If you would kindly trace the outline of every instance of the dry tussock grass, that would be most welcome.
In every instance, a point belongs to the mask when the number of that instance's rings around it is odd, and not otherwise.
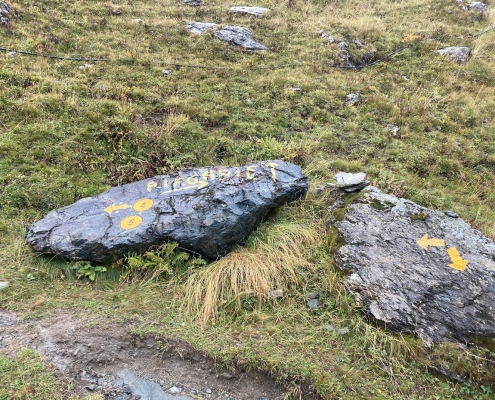
[[[270,290],[277,288],[283,288],[297,284],[296,267],[309,264],[306,248],[321,240],[320,234],[316,231],[315,227],[310,225],[306,226],[300,223],[289,223],[287,224],[275,224],[256,237],[250,247],[238,249],[191,276],[186,283],[183,296],[185,302],[182,308],[187,314],[196,315],[196,319],[199,325],[203,327],[210,321],[216,320],[221,306],[234,300],[239,307],[242,296],[253,296],[260,300],[266,299]]]

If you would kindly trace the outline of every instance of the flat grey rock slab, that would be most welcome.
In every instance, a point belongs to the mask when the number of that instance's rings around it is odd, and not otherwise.
[[[124,369],[116,374],[123,380],[124,384],[129,386],[134,396],[139,396],[140,400],[195,400],[190,396],[169,394],[163,391],[160,385],[151,381],[138,377],[129,371]]]
[[[218,25],[214,23],[213,23],[191,22],[186,24],[186,29],[187,29],[191,32],[196,34],[201,35],[207,31],[209,29],[214,29],[218,27]]]
[[[48,254],[58,255],[70,260],[86,260],[97,263],[118,259],[130,252],[141,252],[170,240],[178,242],[181,247],[193,251],[211,259],[215,259],[224,255],[236,244],[249,234],[256,225],[275,207],[297,199],[304,195],[308,188],[307,178],[298,166],[279,160],[272,160],[239,167],[226,167],[220,166],[188,169],[112,188],[94,197],[84,198],[71,205],[51,212],[44,218],[28,227],[26,239],[35,251]]]
[[[233,26],[226,26],[221,30],[215,32],[213,36],[227,43],[237,45],[249,50],[266,50],[265,46],[255,41],[253,38],[252,32],[248,29],[243,27]]]
[[[248,14],[256,16],[261,16],[269,11],[269,9],[267,8],[258,7],[244,6],[234,6],[229,9],[230,14],[231,13],[239,13]]]
[[[408,200],[384,194],[376,188],[370,186],[348,205],[342,220],[334,223],[345,244],[336,251],[335,258],[337,266],[350,274],[345,279],[346,285],[367,315],[384,323],[387,328],[398,332],[413,333],[419,336],[427,346],[444,341],[470,342],[472,336],[495,337],[495,242],[487,238],[459,218],[452,218],[441,212],[422,207]]]
[[[366,174],[362,172],[357,173],[353,173],[339,172],[334,177],[336,181],[335,187],[348,192],[355,192],[360,190],[367,186],[370,182],[366,178]]]
[[[199,6],[203,5],[203,1],[201,0],[182,0],[182,3],[193,6]]]
[[[466,63],[469,59],[471,50],[467,47],[446,47],[448,48],[441,49],[436,52],[447,57],[451,60],[457,62],[458,64],[462,64]]]
[[[468,3],[464,6],[461,8],[465,11],[476,11],[480,13],[487,14],[488,12],[488,10],[486,4],[481,2],[472,2]]]

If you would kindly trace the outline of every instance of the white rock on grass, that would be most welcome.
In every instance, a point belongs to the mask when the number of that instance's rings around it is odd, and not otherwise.
[[[237,45],[249,50],[266,50],[265,46],[255,41],[252,36],[252,32],[246,28],[242,27],[234,26],[226,26],[221,30],[215,32],[213,36],[225,42]]]
[[[462,64],[466,63],[469,59],[470,55],[470,48],[466,47],[446,47],[448,48],[441,49],[436,52],[440,54],[446,56],[451,60],[457,62],[458,64]]]
[[[339,172],[334,177],[337,182],[335,186],[336,187],[343,190],[347,192],[353,192],[358,191],[369,185],[370,181],[366,180],[366,174],[362,172],[357,173],[353,173]]]
[[[487,15],[488,11],[486,4],[485,4],[481,2],[469,2],[471,3],[467,3],[464,7],[461,8],[465,11],[472,11],[470,10],[476,11]]]
[[[239,6],[234,6],[229,9],[230,14],[231,13],[241,13],[248,14],[256,16],[261,16],[267,12],[269,11],[269,9],[260,7]]]
[[[6,288],[9,284],[8,282],[4,281],[0,281],[0,290]]]
[[[186,29],[187,29],[191,32],[196,34],[201,35],[207,31],[209,29],[213,29],[217,27],[218,25],[214,23],[213,23],[191,22],[186,24]]]

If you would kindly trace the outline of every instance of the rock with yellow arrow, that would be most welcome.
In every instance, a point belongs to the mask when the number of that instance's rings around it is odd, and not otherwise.
[[[51,212],[44,218],[28,227],[26,240],[36,252],[57,255],[70,260],[87,260],[97,264],[120,258],[130,252],[146,251],[152,246],[161,244],[168,240],[177,241],[182,248],[191,250],[213,260],[224,255],[250,232],[273,208],[301,197],[306,193],[308,186],[307,179],[298,166],[279,160],[273,160],[246,165],[242,167],[205,167],[180,171],[113,188],[93,197],[82,199],[71,205]]]
[[[349,201],[337,199],[336,206],[330,207],[336,215],[331,219],[344,244],[336,251],[335,260],[340,268],[351,273],[345,278],[346,284],[368,316],[380,321],[389,329],[399,332],[416,334],[429,346],[445,340],[468,343],[473,335],[495,337],[495,242],[485,237],[451,212],[445,213],[425,208],[411,201],[384,194],[375,187],[367,187],[357,197],[354,193]]]

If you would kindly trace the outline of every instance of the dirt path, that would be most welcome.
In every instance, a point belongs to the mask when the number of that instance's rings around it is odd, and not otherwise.
[[[265,399],[272,400],[283,399],[284,389],[267,376],[251,372],[219,370],[214,361],[184,343],[169,341],[160,345],[152,338],[141,339],[129,333],[130,324],[115,324],[101,321],[97,324],[86,315],[67,310],[58,310],[55,316],[39,321],[22,321],[16,315],[0,309],[0,353],[12,354],[22,347],[29,347],[44,355],[49,362],[57,369],[62,377],[73,382],[76,393],[83,397],[91,393],[101,393],[108,399],[122,400],[141,399],[220,399],[224,400]]]

